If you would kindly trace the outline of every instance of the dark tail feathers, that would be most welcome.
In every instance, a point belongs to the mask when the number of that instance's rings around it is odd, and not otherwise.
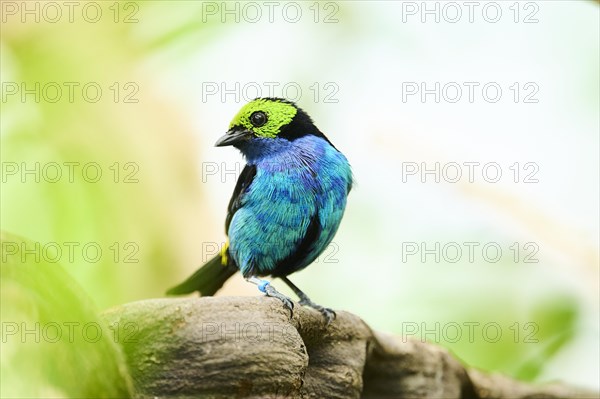
[[[181,295],[191,293],[195,291],[199,291],[201,296],[211,296],[215,294],[233,274],[239,270],[233,265],[223,266],[221,262],[221,255],[217,255],[201,267],[183,282],[167,291],[167,295]]]

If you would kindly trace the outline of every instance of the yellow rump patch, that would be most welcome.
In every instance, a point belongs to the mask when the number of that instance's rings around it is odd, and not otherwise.
[[[227,240],[223,246],[222,247],[220,252],[221,258],[221,263],[223,266],[227,266],[228,264],[228,255],[229,241],[227,238]]]

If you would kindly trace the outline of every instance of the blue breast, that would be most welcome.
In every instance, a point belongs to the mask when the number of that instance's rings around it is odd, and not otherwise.
[[[310,135],[291,141],[280,139],[264,139],[253,144],[252,148],[243,150],[249,165],[256,165],[256,174],[251,184],[241,198],[241,206],[233,216],[228,232],[230,244],[229,251],[244,276],[257,275],[285,275],[303,268],[315,260],[331,241],[341,221],[352,182],[351,170],[346,158],[323,138]]]

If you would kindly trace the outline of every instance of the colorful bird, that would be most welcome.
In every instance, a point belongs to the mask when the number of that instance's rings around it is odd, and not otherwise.
[[[258,98],[243,106],[230,124],[228,132],[217,141],[216,146],[233,146],[240,150],[247,162],[238,180],[229,204],[225,225],[228,241],[222,251],[181,284],[169,290],[166,294],[177,295],[199,291],[201,295],[213,295],[238,269],[247,281],[257,285],[262,293],[279,299],[293,312],[293,302],[274,288],[269,281],[258,278],[268,275],[282,279],[298,296],[301,304],[317,309],[326,317],[328,324],[336,317],[334,312],[311,301],[287,276],[310,265],[331,242],[340,224],[352,184],[351,168],[346,158],[314,124],[310,117],[294,103],[280,98]]]

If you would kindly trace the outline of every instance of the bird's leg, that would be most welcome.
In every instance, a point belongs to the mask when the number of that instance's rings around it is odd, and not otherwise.
[[[298,296],[300,300],[299,304],[310,307],[318,311],[326,318],[327,324],[330,324],[336,317],[336,313],[332,309],[326,308],[311,301],[309,297],[294,284],[286,277],[280,277],[294,292]]]
[[[246,278],[247,281],[256,285],[260,291],[266,294],[267,296],[276,298],[282,301],[284,305],[289,309],[293,316],[293,310],[294,304],[291,299],[277,291],[270,283],[269,281],[260,279],[254,276],[250,276],[252,277]]]

